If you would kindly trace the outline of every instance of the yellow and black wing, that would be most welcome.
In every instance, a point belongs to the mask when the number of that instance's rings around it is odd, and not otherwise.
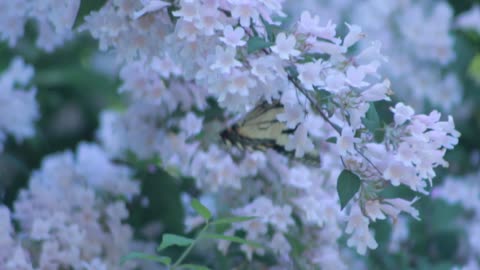
[[[251,149],[264,151],[270,148],[282,154],[292,157],[294,156],[294,151],[286,151],[285,146],[288,141],[288,136],[294,133],[296,129],[287,128],[285,124],[277,120],[277,115],[284,112],[283,105],[277,101],[270,103],[264,102],[259,104],[242,119],[228,128],[222,131],[220,135],[223,141],[228,145],[232,145],[242,149]],[[319,155],[314,153],[307,153],[300,160],[314,165],[318,165],[320,161]]]

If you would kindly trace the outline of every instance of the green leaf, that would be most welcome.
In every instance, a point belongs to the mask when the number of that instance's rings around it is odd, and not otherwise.
[[[167,265],[167,266],[171,264],[171,259],[168,257],[149,254],[138,252],[133,252],[121,258],[121,264],[124,264],[127,260],[131,260],[136,259],[153,261]]]
[[[302,255],[306,249],[306,247],[299,238],[288,234],[285,236],[289,243],[292,248],[292,254],[296,256],[301,257],[301,253]]]
[[[376,129],[380,128],[380,120],[374,104],[372,102],[366,114],[366,117],[362,119],[362,122],[365,126],[370,132],[374,133]]]
[[[193,243],[195,241],[192,239],[181,236],[173,234],[164,234],[162,237],[162,241],[158,248],[156,249],[159,251],[171,246],[187,246]]]
[[[376,129],[374,132],[374,138],[375,142],[380,143],[384,141],[385,134],[385,130],[383,129]]]
[[[196,199],[194,199],[191,201],[191,205],[195,211],[205,219],[208,220],[210,219],[212,215],[208,208],[206,207],[202,204]]]
[[[242,238],[234,236],[230,236],[218,234],[213,234],[209,233],[207,234],[203,234],[202,237],[203,238],[220,240],[224,240],[233,242],[241,244],[245,244],[256,248],[262,248],[262,246],[258,243],[252,241],[246,240]]]
[[[180,265],[179,268],[182,269],[199,270],[210,270],[210,268],[204,266],[191,264],[182,264],[184,265]]]
[[[261,16],[261,20],[265,28],[267,35],[268,40],[273,42],[275,39],[277,33],[281,32],[283,28],[282,27],[278,25],[274,25],[269,23]],[[279,17],[278,19],[280,19]]]
[[[322,89],[316,89],[314,92],[316,101],[321,105],[328,104],[331,99],[332,94],[327,91]]]
[[[254,52],[258,51],[262,49],[267,48],[273,45],[273,43],[267,41],[260,37],[251,37],[247,42],[247,52],[250,54]]]
[[[255,217],[248,217],[239,216],[235,217],[231,217],[221,218],[210,223],[216,225],[223,224],[230,224],[234,223],[243,222],[257,218]]]
[[[335,137],[331,137],[326,140],[326,141],[330,143],[336,144],[337,142],[337,138]]]
[[[343,170],[340,174],[337,181],[337,191],[340,199],[341,207],[342,210],[359,190],[361,181],[360,179],[357,175],[352,172],[348,170]]]

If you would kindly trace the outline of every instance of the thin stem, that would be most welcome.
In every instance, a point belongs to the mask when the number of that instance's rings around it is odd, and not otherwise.
[[[209,223],[207,219],[205,226],[202,229],[196,236],[194,240],[188,247],[181,255],[177,260],[172,267],[172,270],[175,270],[182,262],[190,252],[194,246],[200,238],[203,233],[208,229]]]
[[[288,75],[288,78],[295,86],[310,102],[323,119],[328,123],[341,135],[341,131],[337,125],[336,125],[332,122],[330,120],[323,112],[318,106],[318,105],[305,91],[294,79],[292,76]],[[357,153],[359,153],[373,168],[378,172],[380,176],[382,175],[381,171],[377,168],[375,164],[359,150],[356,144],[354,144],[354,147]],[[343,159],[342,158],[342,162],[343,164]],[[345,163],[344,165],[345,168]]]
[[[354,148],[357,152],[358,153],[371,165],[373,166],[375,170],[379,173],[380,176],[382,176],[382,175],[381,171],[377,168],[369,158],[365,156],[365,154],[359,150],[356,144],[354,144]]]
[[[315,100],[312,99],[310,95],[308,95],[305,91],[294,79],[291,75],[288,75],[288,78],[290,82],[292,82],[297,89],[298,90],[306,97],[323,119],[333,127],[337,132],[337,133],[341,134],[341,131],[339,127],[335,124],[324,114],[322,110],[315,101]]]

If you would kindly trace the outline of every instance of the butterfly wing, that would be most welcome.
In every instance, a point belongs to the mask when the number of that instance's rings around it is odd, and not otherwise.
[[[228,145],[233,145],[241,149],[250,149],[264,151],[270,148],[275,150],[290,157],[294,157],[295,151],[288,151],[284,148],[289,139],[289,135],[294,133],[296,129],[287,128],[285,124],[277,120],[277,115],[284,112],[283,106],[278,101],[270,104],[266,102],[261,103],[248,113],[241,120],[230,127],[222,131],[220,135],[223,141]],[[304,157],[299,159],[313,165],[318,165],[320,161],[319,155],[314,153],[306,153]]]

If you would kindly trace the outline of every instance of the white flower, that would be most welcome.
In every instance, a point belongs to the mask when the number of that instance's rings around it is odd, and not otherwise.
[[[368,218],[363,215],[359,207],[355,205],[351,210],[350,214],[349,214],[347,226],[345,230],[346,233],[351,234],[356,231],[368,231],[368,227],[369,223]]]
[[[347,245],[350,247],[355,247],[357,252],[361,255],[365,255],[366,253],[367,247],[370,249],[375,249],[379,246],[378,245],[372,234],[369,230],[363,230],[359,231],[356,231],[347,241]]]
[[[247,43],[243,40],[242,40],[245,34],[245,32],[243,28],[242,27],[238,27],[234,29],[231,25],[227,25],[224,29],[224,36],[219,39],[227,45],[233,47],[242,46],[246,44]]]
[[[7,134],[14,136],[17,141],[33,136],[35,132],[33,123],[39,116],[39,111],[37,103],[35,99],[36,88],[25,89],[25,85],[33,78],[34,72],[33,68],[25,64],[23,60],[19,58],[15,58],[10,64],[8,68],[0,77],[0,154],[2,149],[3,141]]]
[[[368,200],[365,204],[365,211],[368,217],[373,221],[377,220],[378,219],[382,220],[386,218],[386,217],[381,210],[381,205],[379,201],[377,200]]]
[[[254,22],[258,21],[259,14],[255,1],[251,1],[249,0],[245,1],[241,0],[230,0],[228,1],[233,3],[233,7],[231,11],[232,18],[239,19],[241,27],[249,27],[252,19]]]
[[[177,31],[177,36],[181,39],[185,39],[188,41],[192,42],[196,40],[197,39],[197,35],[200,33],[198,28],[197,28],[193,22],[185,21],[181,21],[176,24]]]
[[[176,11],[173,12],[173,15],[179,17],[188,22],[193,22],[193,20],[197,17],[199,8],[200,8],[197,2],[195,1],[191,1],[183,0],[185,1],[181,1],[180,7],[181,6],[180,10]]]
[[[299,158],[304,156],[305,152],[309,152],[313,150],[314,146],[311,140],[308,136],[307,131],[303,124],[300,124],[296,129],[294,133],[294,134],[289,136],[289,140],[285,146],[285,149],[288,151],[295,150],[295,157]]]
[[[268,218],[270,224],[271,224],[278,230],[282,232],[287,232],[288,230],[288,226],[293,225],[294,221],[292,217],[291,216],[292,212],[292,208],[290,205],[286,205],[282,207],[274,207],[271,212]]]
[[[266,83],[271,83],[269,82],[275,80],[285,75],[285,72],[281,63],[281,59],[276,56],[272,55],[268,55],[259,57],[249,59],[250,64],[252,67],[251,71],[253,75],[255,75],[261,82]]]
[[[242,65],[239,61],[235,59],[236,54],[236,50],[234,48],[228,47],[224,49],[222,47],[218,46],[216,48],[215,63],[210,66],[211,69],[218,69],[223,73],[230,73],[231,69],[232,69],[236,67],[241,67]]]
[[[355,143],[359,143],[360,139],[354,137],[354,135],[353,131],[350,127],[346,126],[342,130],[341,134],[337,137],[337,147],[341,155],[344,155],[349,152],[353,153],[355,149]]]
[[[404,182],[406,178],[413,176],[412,167],[409,167],[405,165],[401,162],[395,161],[391,161],[387,168],[386,169],[383,173],[383,177],[388,180],[393,184],[391,185],[397,186]],[[407,172],[411,172],[408,175]]]
[[[310,178],[310,171],[307,167],[303,166],[295,166],[289,170],[289,174],[287,178],[286,179],[286,183],[294,187],[303,189],[307,189],[312,186],[312,182]]]
[[[305,118],[305,113],[303,108],[297,104],[296,106],[294,105],[288,105],[284,106],[284,112],[279,114],[276,116],[277,120],[281,121],[286,123],[287,128],[292,129],[294,129],[298,124],[303,122]]]
[[[344,74],[340,72],[336,71],[332,71],[326,76],[325,83],[325,90],[335,94],[340,92],[346,89],[347,86],[345,85],[346,81],[346,78]]]
[[[315,34],[315,30],[319,27],[320,17],[316,15],[312,16],[309,11],[306,10],[301,13],[300,20],[298,24],[297,32],[303,34]]]
[[[255,152],[247,154],[241,165],[242,169],[246,171],[248,175],[256,175],[259,169],[263,169],[266,165],[267,160],[263,152],[255,151]]]
[[[361,94],[364,100],[368,102],[377,101],[383,100],[390,101],[390,97],[388,97],[388,96],[390,89],[390,82],[387,78],[385,80],[379,83],[373,85],[369,88],[362,92]]]
[[[355,59],[359,64],[368,63],[377,60],[387,61],[387,59],[380,51],[382,47],[382,43],[378,40],[373,42],[356,56]]]
[[[230,79],[230,83],[228,86],[228,91],[233,94],[238,94],[242,96],[248,96],[249,92],[250,89],[256,86],[256,82],[254,78],[251,77],[248,71],[241,71],[237,69],[235,69],[232,74],[231,78]]]
[[[170,75],[178,76],[182,74],[182,72],[179,66],[175,64],[171,58],[167,56],[162,59],[158,58],[160,57],[155,57],[152,59],[151,66],[152,69],[157,72],[164,78],[169,78]]]
[[[148,2],[143,1],[143,7],[141,10],[134,12],[134,13],[132,17],[133,19],[137,19],[147,13],[155,12],[170,5],[170,3],[164,1],[158,0],[148,0]]]
[[[411,119],[411,118],[414,114],[414,109],[409,106],[407,106],[402,103],[397,103],[394,108],[389,109],[394,113],[394,120],[396,125],[401,125],[407,121]]]
[[[198,11],[197,17],[195,21],[195,25],[198,29],[202,31],[203,34],[207,36],[211,36],[215,34],[215,30],[220,29],[224,27],[220,20],[222,15],[217,9],[213,9],[201,8]]]
[[[362,69],[353,67],[354,66],[351,66],[347,68],[346,74],[346,78],[345,82],[346,82],[351,86],[359,88],[365,87],[369,85],[370,84],[364,81],[366,75]]]
[[[361,27],[357,25],[354,25],[346,24],[349,29],[349,33],[344,38],[342,46],[346,48],[348,48],[355,44],[356,43],[361,39],[365,37],[365,35],[362,31]]]
[[[287,36],[286,34],[282,32],[277,35],[275,45],[271,47],[272,51],[278,55],[281,59],[287,60],[291,57],[290,56],[294,57],[300,55],[300,51],[299,51],[295,49],[296,41],[295,37],[293,35]]]
[[[315,85],[316,86],[321,86],[325,83],[320,75],[320,73],[326,68],[326,64],[319,60],[320,61],[311,62],[303,64],[298,64],[296,65],[299,75],[298,77],[304,87],[308,90],[313,90]]]
[[[418,210],[411,206],[412,204],[416,202],[419,198],[415,197],[412,201],[408,201],[400,198],[388,199],[384,199],[385,202],[390,204],[395,208],[403,212],[405,212],[409,214],[414,218],[418,220],[420,219]]]
[[[329,20],[326,26],[322,27],[319,25],[320,21],[320,17],[316,15],[312,16],[309,11],[303,11],[300,17],[298,24],[297,32],[302,34],[311,35],[323,39],[328,40],[336,44],[339,44],[340,39],[336,37],[336,24],[334,24]]]
[[[395,159],[401,162],[405,165],[407,166],[413,164],[411,163],[418,164],[419,162],[419,158],[415,150],[412,146],[411,144],[405,143],[400,143],[399,147],[398,145],[397,155],[395,155]]]

